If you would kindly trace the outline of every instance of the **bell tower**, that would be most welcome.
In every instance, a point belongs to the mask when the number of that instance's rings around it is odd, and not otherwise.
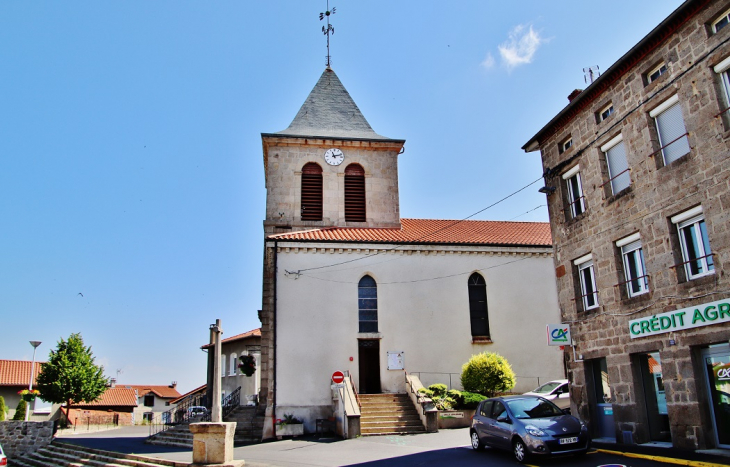
[[[385,228],[400,228],[397,158],[402,151],[405,140],[388,138],[375,133],[333,70],[327,67],[288,128],[276,133],[262,133],[262,139],[267,196],[264,229],[266,235],[316,228],[337,227]]]

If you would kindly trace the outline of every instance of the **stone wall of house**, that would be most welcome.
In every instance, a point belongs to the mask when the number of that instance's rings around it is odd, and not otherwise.
[[[0,424],[0,442],[6,455],[11,458],[21,455],[27,452],[31,452],[48,445],[53,440],[53,421],[36,422],[14,421],[2,421]]]
[[[402,144],[386,142],[350,141],[266,137],[263,142],[267,145],[266,177],[267,199],[265,229],[266,234],[286,232],[328,226],[377,227],[400,227],[397,160]],[[359,164],[365,169],[366,212],[366,223],[345,223],[344,198],[344,173],[347,166],[353,163]],[[323,221],[301,221],[301,173],[303,166],[310,162],[316,163],[322,168],[323,198]],[[337,166],[329,166],[324,159],[324,152],[330,148],[340,148],[345,156],[344,162]]]
[[[726,1],[699,1],[689,6],[689,15],[666,26],[673,29],[642,49],[643,57],[634,65],[617,70],[618,78],[601,87],[586,88],[588,98],[575,107],[576,111],[557,121],[555,131],[546,133],[539,142],[544,168],[554,171],[545,180],[558,191],[548,197],[554,247],[557,283],[563,321],[569,324],[583,362],[570,362],[573,406],[584,419],[592,419],[591,384],[586,372],[591,359],[606,358],[612,388],[616,438],[621,443],[624,432],[630,432],[635,442],[648,441],[649,432],[635,356],[643,352],[660,352],[672,439],[676,447],[696,449],[713,445],[707,395],[698,349],[729,341],[730,325],[726,323],[631,340],[628,325],[630,320],[730,297],[730,285],[724,266],[730,264],[730,163],[730,119],[721,112],[729,106],[720,77],[712,68],[730,56],[730,26],[713,35],[709,24],[727,9]],[[698,279],[686,280],[677,230],[670,217],[701,204],[715,264],[715,273]],[[655,122],[649,113],[675,94],[679,100],[691,151],[671,164],[664,163]],[[649,293],[630,298],[627,293],[620,250],[614,242],[638,232],[641,238],[649,282]],[[623,138],[632,185],[616,195],[612,193],[605,154],[599,148],[620,134]],[[583,311],[579,275],[573,260],[592,253],[600,307]],[[587,210],[573,219],[570,211],[566,181],[560,176],[578,164]],[[664,61],[668,71],[649,84],[646,74]],[[598,114],[611,103],[615,111],[602,122]],[[572,147],[565,149],[559,145],[572,137]]]

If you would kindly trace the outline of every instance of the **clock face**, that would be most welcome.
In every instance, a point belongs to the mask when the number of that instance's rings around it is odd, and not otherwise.
[[[324,155],[325,161],[330,165],[336,166],[341,164],[344,160],[344,154],[340,149],[336,148],[331,148],[326,151]]]

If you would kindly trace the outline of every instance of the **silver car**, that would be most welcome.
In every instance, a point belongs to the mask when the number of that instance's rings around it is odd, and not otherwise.
[[[532,395],[539,396],[552,401],[556,405],[563,410],[570,409],[570,404],[569,381],[566,379],[561,379],[548,382],[529,392],[525,393],[525,395]]]
[[[525,462],[530,455],[545,456],[559,454],[585,454],[590,447],[590,437],[586,425],[575,417],[565,413],[553,403],[539,396],[521,395],[491,398],[480,402],[472,421],[470,433],[472,449],[481,450],[486,446],[511,451],[518,462]]]

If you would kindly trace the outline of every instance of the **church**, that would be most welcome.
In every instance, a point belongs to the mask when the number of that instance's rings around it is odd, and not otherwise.
[[[303,420],[306,432],[314,432],[315,420],[332,416],[331,375],[337,370],[349,375],[359,394],[405,393],[404,372],[418,376],[425,386],[438,382],[460,390],[460,370],[473,354],[492,351],[506,357],[518,378],[514,392],[526,392],[549,380],[565,378],[563,354],[557,347],[547,347],[546,324],[561,323],[552,260],[552,240],[548,223],[400,218],[397,162],[406,140],[382,136],[374,131],[334,71],[328,65],[287,129],[274,133],[262,133],[266,191],[266,208],[261,323],[261,376],[260,403],[267,408],[263,439],[273,437],[275,420],[289,413]]]

